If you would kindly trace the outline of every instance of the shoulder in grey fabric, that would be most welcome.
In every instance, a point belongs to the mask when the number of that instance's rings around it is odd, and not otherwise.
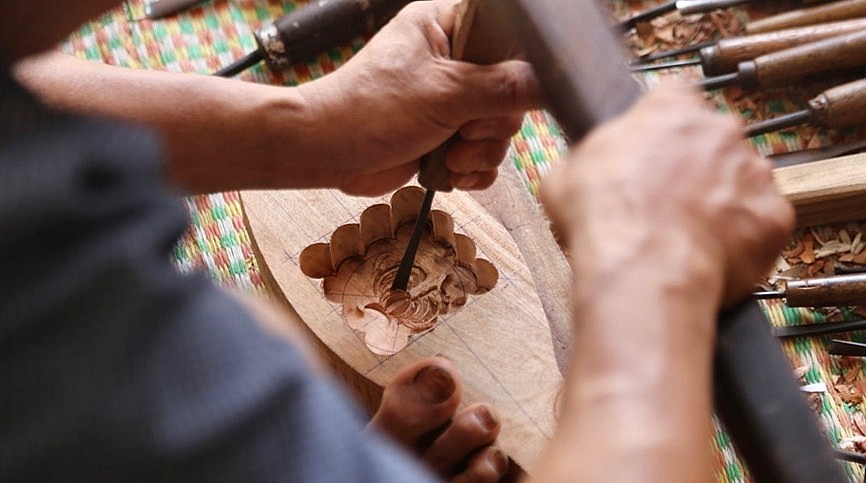
[[[67,116],[45,110],[5,73],[0,81],[0,401],[0,481],[292,481],[305,482],[432,481],[431,475],[383,438],[361,434],[362,420],[336,386],[311,376],[295,348],[262,332],[242,309],[201,275],[188,276],[177,273],[169,262],[169,252],[186,225],[185,211],[161,182],[158,143],[146,132],[97,120]]]

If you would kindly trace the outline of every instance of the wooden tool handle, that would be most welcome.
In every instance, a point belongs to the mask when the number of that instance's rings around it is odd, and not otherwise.
[[[866,274],[852,274],[838,276],[788,281],[786,285],[785,296],[787,305],[793,307],[814,307],[852,305],[866,305]]]
[[[146,5],[145,10],[146,17],[153,20],[169,16],[187,9],[204,2],[206,0],[155,0]]]
[[[479,64],[491,64],[515,57],[517,52],[516,47],[510,36],[503,36],[496,29],[495,19],[486,11],[488,3],[478,0],[463,0],[457,7],[455,28],[452,37],[451,58],[457,60],[462,60]],[[423,187],[437,191],[451,191],[453,187],[450,182],[450,175],[445,162],[451,146],[458,138],[459,134],[456,134],[422,159],[418,180]]]
[[[311,2],[284,15],[272,23],[265,25],[256,32],[256,39],[269,67],[274,70],[283,70],[295,63],[309,60],[344,41],[368,32],[373,32],[382,26],[411,0],[329,0],[327,1]]]
[[[756,33],[765,32],[805,25],[811,25],[866,16],[866,0],[843,0],[828,4],[789,12],[748,23],[746,27],[747,33]]]
[[[740,62],[751,60],[762,55],[847,33],[866,29],[866,18],[856,19],[782,30],[719,40],[716,44],[700,50],[703,71],[706,76],[713,76],[736,71]]]
[[[758,57],[752,61],[742,62],[738,67],[743,85],[747,87],[764,87],[785,85],[798,80],[826,72],[842,72],[866,66],[866,30],[860,30],[775,52]]]
[[[826,90],[815,98],[809,101],[809,107],[813,114],[813,119],[816,124],[835,129],[862,125],[866,124],[866,78]]]

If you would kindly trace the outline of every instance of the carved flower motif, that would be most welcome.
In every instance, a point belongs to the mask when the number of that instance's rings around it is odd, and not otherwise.
[[[412,186],[400,189],[393,194],[389,204],[378,204],[370,207],[361,214],[360,223],[340,226],[333,233],[329,242],[310,245],[301,252],[300,267],[304,274],[313,278],[321,278],[323,291],[328,300],[342,305],[342,314],[350,327],[364,335],[365,344],[372,353],[390,356],[407,346],[412,336],[426,332],[437,325],[440,315],[451,313],[466,303],[469,295],[482,294],[494,287],[499,274],[491,262],[476,258],[476,246],[469,237],[454,232],[452,216],[440,210],[431,210],[411,273],[407,291],[393,291],[391,286],[409,240],[424,194],[423,189]]]

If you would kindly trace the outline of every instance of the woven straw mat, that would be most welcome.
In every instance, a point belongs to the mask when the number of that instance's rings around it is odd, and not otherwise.
[[[63,49],[82,58],[131,68],[164,70],[178,72],[211,73],[256,48],[253,32],[261,26],[306,2],[251,0],[212,1],[172,17],[156,21],[144,20],[144,0],[130,0],[120,7],[84,25],[64,43]],[[238,192],[228,192],[186,197],[184,201],[189,213],[189,230],[175,248],[173,258],[180,271],[206,270],[215,282],[223,286],[266,295],[266,290],[244,221]],[[513,138],[506,161],[514,164],[529,191],[535,194],[541,179],[560,158],[565,150],[565,142],[560,129],[545,111],[534,111],[527,114],[521,129]],[[359,38],[323,53],[314,61],[282,73],[269,72],[261,63],[238,76],[239,80],[284,85],[296,85],[332,72],[364,45],[365,39]],[[808,382],[829,381],[832,374],[838,374],[840,369],[824,349],[825,339],[807,339],[784,345],[795,366],[810,366],[805,376]],[[716,425],[715,437],[709,442],[715,458],[715,476],[717,481],[748,482],[748,476],[725,433]],[[820,413],[834,442],[856,433],[850,416],[863,408],[845,404],[828,395],[823,398]],[[771,303],[764,306],[774,324],[781,325],[819,320],[821,315],[807,309],[790,309],[778,303]],[[799,148],[796,136],[772,134],[758,140],[756,144],[764,153]],[[846,471],[853,480],[862,478],[862,469],[855,465],[846,465]]]

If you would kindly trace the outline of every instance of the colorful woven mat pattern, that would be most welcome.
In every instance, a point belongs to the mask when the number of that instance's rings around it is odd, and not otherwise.
[[[256,48],[253,31],[306,2],[236,0],[204,2],[201,6],[163,20],[153,21],[144,19],[145,1],[129,0],[122,6],[85,25],[66,42],[64,50],[86,59],[127,67],[207,74],[215,71]],[[214,280],[223,285],[265,294],[265,289],[243,220],[238,193],[217,193],[203,196],[194,196],[184,199],[190,214],[190,229],[175,250],[176,263],[183,270],[206,269]],[[539,111],[528,114],[521,130],[515,137],[508,156],[523,176],[528,189],[535,193],[541,177],[559,157],[565,146],[561,132],[546,112]],[[358,38],[319,55],[315,60],[283,72],[271,72],[262,63],[238,75],[240,80],[281,85],[296,85],[332,72],[364,45],[365,38]]]
[[[260,26],[299,6],[306,2],[251,0],[215,0],[173,17],[158,21],[144,20],[144,0],[130,0],[121,7],[83,26],[64,46],[65,50],[87,59],[133,68],[166,70],[176,72],[211,73],[256,48],[253,32]],[[180,270],[206,270],[215,281],[221,285],[262,294],[266,292],[244,223],[238,194],[233,192],[188,197],[184,200],[190,216],[190,229],[175,249],[174,258]],[[530,192],[536,193],[540,181],[566,150],[562,132],[546,111],[536,111],[528,114],[508,153],[508,161],[516,166]],[[320,55],[316,60],[281,73],[270,72],[261,64],[237,76],[242,80],[283,85],[295,85],[326,74],[337,68],[364,44],[365,39],[359,38]],[[838,370],[827,356],[821,341],[806,340],[786,345],[786,349],[797,365],[811,364],[806,376],[809,381],[827,380],[830,374]],[[723,431],[717,429],[712,445],[716,456],[716,481],[748,481],[747,473],[735,455],[731,442]],[[821,414],[834,441],[852,434],[851,407],[838,404],[829,396],[823,398]],[[798,149],[803,146],[803,139],[795,134],[772,134],[758,140],[757,145],[764,153]],[[774,302],[766,306],[775,325],[793,324],[815,319],[814,311],[788,309]],[[852,479],[862,478],[862,468],[847,464],[847,470]],[[785,104],[770,104],[770,109],[790,110],[793,106]]]

